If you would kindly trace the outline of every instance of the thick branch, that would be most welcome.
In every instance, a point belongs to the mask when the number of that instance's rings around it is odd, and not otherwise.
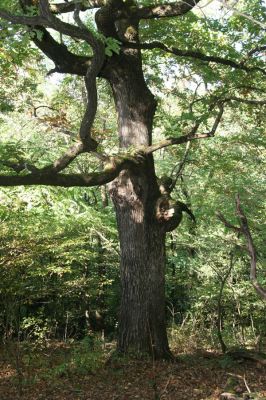
[[[14,15],[0,8],[0,18],[5,19],[14,24],[20,24],[34,27],[42,33],[42,38],[38,40],[37,35],[34,39],[35,44],[51,59],[55,62],[56,68],[51,72],[57,72],[72,73],[85,76],[88,68],[91,64],[91,59],[86,57],[78,56],[68,51],[66,46],[55,41],[50,34],[46,31],[45,27],[51,28],[63,34],[84,40],[94,48],[101,45],[100,43],[88,29],[81,29],[80,27],[69,24],[62,21],[50,14],[45,16],[30,16],[22,15],[20,16]]]
[[[235,96],[231,96],[233,97],[228,97],[222,100],[225,102],[234,101],[236,101],[240,103],[244,103],[254,105],[266,105],[266,99],[264,100],[260,100],[244,98],[240,98]]]
[[[59,158],[55,161],[54,161],[52,165],[45,167],[41,170],[38,171],[42,173],[44,172],[47,173],[57,173],[63,170],[80,154],[86,151],[87,151],[82,142],[78,142],[71,147]]]
[[[36,32],[33,40],[37,47],[49,58],[53,61],[55,65],[55,69],[50,72],[67,73],[78,75],[81,76],[85,76],[88,68],[91,62],[91,58],[89,57],[81,56],[71,53],[63,43],[58,43],[46,29],[40,26],[37,26],[36,29],[42,33],[39,37]]]
[[[93,56],[90,61],[86,74],[85,79],[88,97],[86,110],[80,128],[80,138],[83,144],[85,150],[95,150],[97,147],[97,142],[91,138],[91,130],[94,120],[97,108],[97,92],[96,79],[102,67],[105,57],[104,44],[92,34],[82,22],[79,17],[79,13],[80,9],[79,5],[76,6],[74,16],[77,26],[64,22],[57,18],[51,13],[48,0],[39,0],[39,7],[41,15],[36,19],[32,19],[36,17],[28,17],[22,16],[20,17],[14,16],[9,13],[5,13],[2,15],[0,9],[0,15],[12,22],[17,23],[22,23],[31,26],[31,25],[38,26],[40,25],[50,27],[63,34],[78,38],[86,41],[92,48],[93,52]]]
[[[46,108],[52,111],[57,111],[57,112],[59,111],[54,108],[50,106],[46,105],[40,105],[36,107],[33,106],[33,113],[34,117],[38,118],[36,117],[38,117],[37,112],[38,109],[42,108]]]
[[[90,57],[81,56],[74,54],[68,50],[67,46],[63,42],[59,43],[55,40],[49,32],[43,26],[37,25],[34,30],[31,31],[32,39],[37,47],[49,58],[54,62],[55,68],[50,71],[49,74],[56,72],[61,73],[66,73],[75,74],[81,76],[85,76],[89,65],[90,65]],[[20,0],[21,7],[25,15],[27,14],[28,7],[34,6],[33,1],[31,0]],[[69,3],[65,3],[66,7]]]
[[[51,186],[74,187],[86,187],[103,185],[110,182],[116,178],[122,169],[130,168],[134,164],[134,160],[125,157],[121,158],[118,157],[109,159],[109,163],[105,167],[103,171],[89,174],[65,174],[57,173],[53,170],[44,169],[27,175],[21,176],[0,175],[0,186],[18,186],[23,185],[27,186],[32,185],[46,185]]]
[[[100,41],[94,40],[94,43],[92,43],[93,53],[93,57],[90,65],[87,71],[85,78],[85,84],[87,92],[87,104],[84,116],[81,123],[79,135],[83,145],[89,149],[95,150],[97,147],[97,142],[91,138],[91,130],[95,117],[97,109],[97,86],[96,79],[102,67],[104,62],[105,56],[104,44]],[[79,26],[83,27],[83,24],[79,17],[79,7],[75,11],[75,19],[79,25]]]
[[[182,50],[175,47],[169,47],[162,43],[158,41],[153,41],[155,42],[137,44],[133,43],[124,43],[125,47],[145,49],[160,49],[168,53],[181,57],[186,57],[200,60],[204,62],[211,62],[231,67],[236,69],[240,69],[246,71],[246,72],[259,71],[266,75],[266,70],[259,67],[248,67],[242,63],[238,63],[232,60],[228,59],[218,56],[209,56],[202,53],[198,51],[188,50]]]
[[[143,19],[156,18],[177,16],[182,15],[186,13],[192,9],[200,0],[188,0],[184,1],[182,0],[175,3],[168,3],[160,5],[153,5],[146,7],[138,8],[136,7],[132,8],[134,17]],[[80,11],[85,11],[91,9],[100,8],[106,6],[107,2],[103,0],[91,0],[86,2],[82,1],[68,1],[64,3],[52,4],[49,7],[50,12],[54,14],[60,14],[64,13],[73,12],[78,4]],[[120,17],[124,14],[118,13],[118,17]]]
[[[241,228],[238,227],[233,225],[228,221],[226,219],[219,211],[216,215],[217,215],[217,217],[225,226],[226,227],[233,230],[237,233],[240,233],[241,232]]]
[[[235,85],[237,86],[232,85],[231,90],[235,91],[234,92],[239,91],[246,92],[244,93],[249,93],[253,91],[261,93],[266,93],[266,89],[264,89],[264,88],[251,85],[245,84],[247,85],[243,84],[245,85]]]
[[[189,133],[176,138],[169,138],[149,146],[135,150],[135,156],[129,155],[119,155],[115,158],[120,166],[121,161],[118,160],[127,160],[127,166],[131,166],[135,164],[136,161],[158,150],[169,146],[187,143],[193,140],[203,139],[213,137],[221,121],[224,112],[223,103],[219,103],[215,106],[218,106],[219,110],[210,131],[205,133],[199,134],[196,133],[200,125],[200,122],[196,123]],[[86,137],[87,127],[89,130],[94,117],[87,115],[87,111],[90,113],[95,112],[96,108],[92,111],[87,109],[82,122],[80,133],[82,141],[73,146],[61,157],[51,165],[40,170],[34,167],[35,176],[45,173],[58,173],[64,169],[81,153],[95,150],[96,142],[91,138],[89,134]],[[222,215],[219,215],[220,220],[228,227],[238,232],[239,228],[232,226],[226,221]],[[22,170],[21,164],[9,166],[18,172]],[[181,170],[186,160],[188,149],[184,157],[183,163],[181,166]],[[110,158],[103,155],[104,161],[106,161]],[[223,101],[236,100],[235,98],[231,98]],[[214,105],[210,107],[213,109]],[[23,178],[22,176],[17,178]],[[96,100],[94,99],[92,103]]]
[[[93,46],[95,43],[96,38],[94,36],[89,30],[81,29],[81,28],[62,21],[49,13],[47,16],[47,10],[45,7],[42,16],[14,15],[0,8],[0,17],[14,24],[30,26],[35,27],[41,26],[51,28],[63,34],[68,36],[73,37],[84,40],[89,44]]]
[[[185,14],[193,8],[201,0],[188,0],[182,1],[182,0],[175,3],[169,3],[158,5],[153,5],[141,8],[135,11],[134,16],[140,19],[148,19],[179,16]]]
[[[10,176],[0,175],[0,186],[18,186],[22,185],[26,186],[33,185],[46,185],[50,186],[73,187],[87,187],[94,186],[103,185],[110,182],[117,177],[120,171],[115,170],[113,171],[103,172],[88,174],[31,174],[23,176]]]
[[[263,51],[266,51],[266,45],[264,46],[258,46],[248,52],[248,55],[249,57],[253,55],[254,54],[259,53]]]
[[[60,157],[51,164],[44,167],[40,169],[24,160],[21,160],[17,163],[6,161],[1,161],[1,164],[6,166],[12,169],[16,172],[19,173],[25,170],[32,173],[37,175],[57,173],[63,170],[80,154],[88,150],[84,148],[83,143],[79,142],[71,147]]]
[[[20,160],[17,163],[13,162],[6,160],[8,161],[0,161],[1,164],[9,168],[14,170],[18,174],[23,171],[26,170],[29,172],[34,173],[39,171],[38,168],[24,160]]]
[[[71,149],[50,166],[41,169],[31,166],[32,173],[25,175],[0,175],[0,186],[40,185],[61,186],[66,187],[79,186],[81,187],[103,185],[114,180],[123,169],[138,168],[145,160],[145,154],[137,150],[134,155],[128,154],[118,155],[114,157],[109,157],[102,154],[95,154],[104,164],[104,171],[87,174],[66,174],[58,173],[70,163],[75,158],[82,152],[83,145],[80,143],[73,147],[73,151],[71,154]],[[11,168],[20,172],[22,169],[17,168],[12,164]]]
[[[66,2],[66,3],[51,4],[50,7],[51,12],[57,14],[72,12],[75,10],[76,4],[79,4],[80,8],[81,11],[85,11],[90,9],[99,8],[105,5],[107,3],[103,0],[91,0],[86,2],[88,3],[86,5],[84,1],[77,2],[75,1]]]
[[[194,136],[187,135],[183,135],[179,137],[175,138],[168,138],[148,147],[144,150],[146,154],[149,154],[161,149],[167,147],[174,145],[182,144],[193,140],[209,138],[209,134],[199,134],[197,135],[192,135]]]

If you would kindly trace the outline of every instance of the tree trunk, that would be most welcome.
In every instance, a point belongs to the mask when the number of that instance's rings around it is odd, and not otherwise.
[[[145,182],[145,176],[136,176],[124,171],[113,184],[111,190],[111,196],[115,204],[121,251],[121,259],[120,268],[122,292],[119,321],[119,327],[118,350],[124,353],[131,350],[135,352],[148,352],[155,358],[170,358],[170,353],[166,333],[165,310],[165,296],[164,292],[165,284],[165,234],[163,228],[154,220],[152,203],[149,205],[148,186]]]
[[[170,354],[166,332],[165,309],[165,229],[155,218],[155,205],[160,194],[156,178],[152,156],[149,156],[142,165],[136,167],[134,171],[122,171],[119,176],[111,185],[110,192],[116,211],[121,251],[121,260],[120,267],[122,295],[120,310],[119,327],[118,350],[124,353],[129,351],[140,352],[148,352],[156,358],[169,358]],[[124,147],[145,145],[151,142],[151,136],[152,122],[155,110],[155,102],[145,83],[143,75],[136,77],[132,86],[131,67],[130,63],[130,68],[124,76],[117,67],[115,70],[115,79],[110,79],[118,112],[120,147]]]
[[[117,179],[110,186],[110,194],[115,207],[119,234],[121,253],[120,271],[122,296],[121,300],[119,322],[118,351],[125,353],[131,352],[138,353],[149,353],[155,358],[171,358],[166,332],[165,307],[165,232],[164,225],[156,220],[155,209],[156,202],[161,195],[157,182],[152,154],[133,169],[122,171]],[[141,54],[139,50],[123,50],[117,55],[112,56],[107,62],[101,75],[110,83],[113,93],[118,116],[118,128],[120,148],[135,148],[151,144],[153,119],[156,108],[156,102],[145,82],[142,70]],[[124,41],[128,40],[129,33],[131,41],[138,40],[138,25],[137,21],[121,20],[119,26],[110,26],[110,9],[106,7],[98,12],[96,19],[99,30],[107,36],[112,36]]]

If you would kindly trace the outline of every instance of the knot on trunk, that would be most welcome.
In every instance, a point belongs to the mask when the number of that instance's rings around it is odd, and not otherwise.
[[[194,222],[196,222],[193,214],[186,204],[180,201],[176,201],[171,198],[170,194],[173,189],[175,184],[172,178],[167,176],[163,176],[157,181],[161,195],[156,201],[155,210],[155,215],[156,219],[159,223],[164,224],[165,231],[168,232],[173,230],[178,227],[181,222],[182,218],[182,211],[186,212]]]
[[[169,196],[165,195],[163,195],[157,200],[155,209],[157,221],[165,226],[165,230],[169,232],[170,231],[174,230],[180,223],[182,219],[182,210],[180,210],[177,206],[176,208],[176,204]]]
[[[182,213],[183,211],[188,213],[191,219],[195,222],[195,218],[193,214],[189,208],[183,203],[179,201],[174,201],[168,194],[164,194],[158,198],[155,208],[155,214],[156,218],[159,223],[164,224],[165,230],[167,233],[177,228],[181,222],[182,218]]]

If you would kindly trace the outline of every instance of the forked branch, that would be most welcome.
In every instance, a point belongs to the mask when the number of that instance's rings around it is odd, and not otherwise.
[[[171,3],[155,4],[149,6],[143,7],[131,7],[132,17],[140,19],[150,19],[168,17],[180,16],[185,14],[193,8],[201,0],[182,0],[175,2]],[[55,14],[60,13],[64,13],[74,11],[76,4],[79,4],[82,12],[89,9],[99,8],[115,2],[110,0],[109,2],[102,0],[91,0],[86,2],[78,1],[73,1],[65,3],[54,4],[50,6],[50,10]],[[122,18],[124,14],[121,9],[117,14],[116,18]]]
[[[108,163],[105,167],[103,171],[86,174],[69,174],[57,173],[51,168],[45,168],[41,170],[37,170],[27,175],[0,175],[0,186],[39,185],[59,186],[66,187],[86,187],[103,185],[111,181],[116,178],[122,169],[128,168],[131,163],[131,160],[124,158],[110,158]],[[13,170],[14,166],[12,166]]]
[[[101,40],[95,37],[93,33],[81,22],[79,16],[80,6],[76,5],[74,16],[77,26],[64,22],[57,18],[52,14],[48,0],[39,0],[39,9],[40,15],[36,17],[20,16],[13,15],[0,9],[0,17],[4,18],[13,23],[19,23],[30,26],[38,26],[51,28],[63,34],[81,39],[87,42],[91,47],[93,52],[93,56],[88,64],[85,81],[87,92],[87,106],[81,123],[79,135],[82,143],[82,150],[79,145],[78,148],[70,149],[69,154],[60,161],[59,165],[63,164],[68,166],[68,158],[73,159],[72,154],[76,157],[76,153],[79,154],[80,152],[96,150],[97,146],[97,142],[91,138],[91,130],[94,120],[97,108],[97,90],[96,79],[102,67],[105,58],[104,45]],[[54,40],[48,36],[49,40]],[[62,45],[59,49],[62,50]],[[58,43],[56,47],[60,46]]]
[[[88,186],[101,185],[109,182],[116,178],[122,169],[129,169],[137,165],[141,164],[147,155],[167,146],[185,143],[195,139],[205,138],[213,136],[218,126],[223,114],[223,108],[220,104],[219,112],[216,117],[210,132],[203,134],[196,134],[195,125],[188,135],[184,135],[178,138],[170,138],[153,145],[137,150],[134,155],[130,154],[126,154],[118,155],[114,157],[110,157],[99,154],[98,156],[105,162],[105,168],[103,172],[85,175],[59,174],[65,168],[80,154],[88,151],[86,139],[84,142],[79,142],[74,145],[62,156],[53,163],[41,169],[31,165],[30,174],[22,176],[14,176],[0,175],[0,185],[5,186],[30,185],[43,185],[62,186],[66,187],[73,186]],[[17,164],[12,163],[12,165],[5,163],[5,165],[11,168],[18,173],[26,168],[22,167],[26,164],[22,162]],[[84,125],[84,130],[86,126],[86,119]],[[197,128],[200,125],[196,124]],[[86,118],[86,112],[84,118]]]
[[[152,153],[162,148],[168,147],[169,146],[181,144],[186,143],[190,141],[201,139],[203,139],[213,137],[221,121],[224,112],[224,108],[222,103],[219,103],[218,106],[219,110],[211,128],[208,132],[200,134],[197,134],[198,129],[200,125],[200,122],[197,122],[188,134],[175,138],[168,138],[164,140],[153,145],[149,146],[145,149],[145,153],[148,154]]]

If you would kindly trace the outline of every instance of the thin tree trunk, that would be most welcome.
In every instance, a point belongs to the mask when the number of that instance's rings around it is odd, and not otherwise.
[[[227,349],[227,347],[224,341],[222,333],[223,323],[223,312],[222,308],[223,308],[222,302],[223,292],[228,278],[232,270],[233,266],[233,252],[231,252],[230,255],[230,262],[229,267],[227,271],[223,277],[220,277],[221,281],[221,284],[218,297],[217,306],[218,315],[217,320],[217,336],[223,353],[226,353]]]

